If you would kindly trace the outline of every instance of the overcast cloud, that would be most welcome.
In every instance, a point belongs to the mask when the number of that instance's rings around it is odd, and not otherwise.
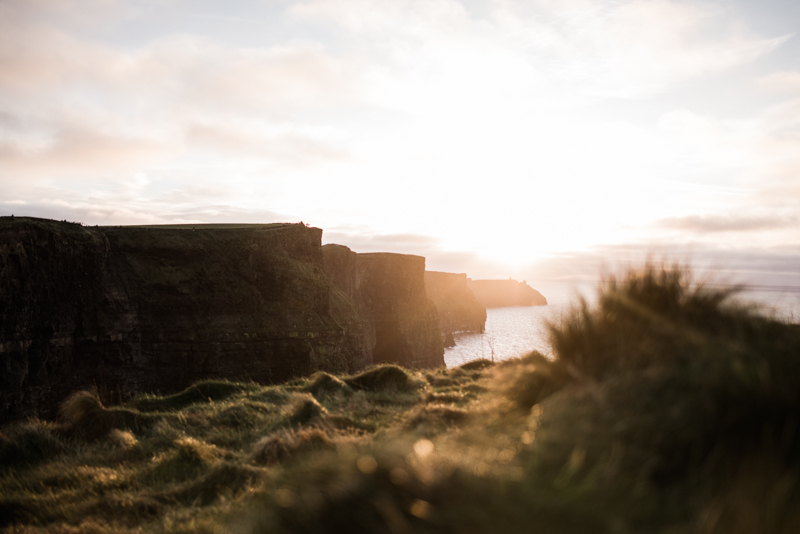
[[[799,51],[794,4],[782,1],[556,0],[281,0],[242,2],[0,0],[0,212],[82,221],[87,224],[305,221],[325,229],[325,242],[339,241],[361,251],[387,250],[425,255],[432,268],[485,276],[557,277],[584,276],[606,259],[655,253],[682,256],[699,249],[753,278],[790,280],[800,268],[787,268],[800,249],[800,76],[795,59]],[[734,258],[757,258],[759,268],[737,268],[751,260]]]

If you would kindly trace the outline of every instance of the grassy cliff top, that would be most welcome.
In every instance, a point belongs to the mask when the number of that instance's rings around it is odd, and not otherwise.
[[[10,227],[26,225],[48,229],[74,229],[82,228],[92,230],[96,229],[104,231],[113,230],[142,229],[173,230],[270,230],[298,227],[300,223],[237,223],[215,224],[168,224],[146,225],[85,225],[81,223],[63,220],[63,221],[33,217],[19,216],[0,216],[0,226]]]
[[[209,224],[200,223],[196,224],[170,224],[148,225],[101,226],[100,228],[107,229],[145,228],[150,229],[181,230],[223,229],[272,229],[296,226],[299,224],[294,223],[267,223],[263,224],[251,223],[241,223]]]
[[[423,373],[386,365],[351,376],[320,374],[273,387],[206,380],[172,396],[143,396],[123,406],[103,407],[91,393],[80,391],[65,401],[60,422],[31,421],[4,430],[0,442],[0,517],[13,532],[90,533],[121,532],[377,532],[546,532],[790,533],[800,531],[800,328],[762,316],[750,306],[737,302],[730,290],[695,284],[683,270],[652,266],[603,282],[596,306],[580,305],[553,333],[554,361],[537,354],[497,364],[479,360],[454,369]]]
[[[93,227],[85,226],[79,223],[74,222],[62,221],[32,217],[6,216],[0,216],[0,227],[10,228],[26,226],[51,230],[56,229],[88,229]]]

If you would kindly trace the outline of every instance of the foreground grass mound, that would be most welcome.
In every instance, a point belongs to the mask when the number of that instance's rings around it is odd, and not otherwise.
[[[800,327],[779,322],[736,300],[736,291],[698,284],[682,269],[652,265],[604,281],[594,305],[582,301],[552,332],[553,360],[538,354],[495,364],[481,360],[453,369],[424,372],[383,365],[353,376],[316,375],[274,387],[209,381],[170,397],[143,397],[123,406],[105,407],[89,392],[67,398],[59,422],[29,421],[3,430],[0,436],[0,517],[10,532],[139,532],[492,533],[497,532],[590,533],[788,533],[800,530]]]
[[[354,389],[370,391],[393,390],[407,391],[413,389],[415,386],[414,382],[407,372],[398,366],[390,365],[386,365],[373,368],[353,377],[346,379],[346,383]]]

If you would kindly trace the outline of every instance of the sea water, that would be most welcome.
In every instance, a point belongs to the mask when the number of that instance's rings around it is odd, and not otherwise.
[[[559,322],[569,312],[570,308],[582,298],[592,301],[594,296],[594,285],[585,283],[554,283],[547,285],[536,285],[536,289],[544,295],[548,302],[546,306],[519,306],[487,309],[487,319],[484,333],[457,333],[453,335],[457,346],[445,349],[445,362],[448,367],[454,367],[473,360],[483,358],[490,360],[499,361],[527,354],[535,350],[549,356],[553,355],[548,336],[548,325]]]
[[[548,324],[558,324],[581,297],[592,303],[595,295],[594,283],[555,283],[548,285],[537,285],[537,289],[548,299],[548,305],[540,306],[493,308],[487,309],[487,319],[484,333],[454,333],[456,346],[445,350],[445,360],[447,367],[454,367],[475,359],[483,358],[496,361],[522,356],[535,350],[552,357],[548,334]],[[781,287],[759,286],[747,288],[736,297],[757,304],[764,312],[794,323],[800,323],[800,287]]]

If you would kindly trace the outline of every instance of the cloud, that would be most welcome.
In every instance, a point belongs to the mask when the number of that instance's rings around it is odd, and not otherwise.
[[[755,82],[757,86],[763,89],[768,90],[773,92],[796,93],[800,92],[800,72],[794,71],[781,71],[757,78]]]
[[[439,249],[441,245],[440,239],[426,235],[409,233],[399,234],[384,234],[367,231],[360,231],[334,229],[323,231],[323,242],[341,244],[349,247],[357,252],[393,252],[423,255],[426,251]]]
[[[667,0],[624,0],[620,1],[570,0],[505,0],[477,2],[482,8],[469,10],[455,0],[399,0],[388,3],[365,0],[307,0],[293,6],[289,11],[296,16],[342,29],[342,39],[374,58],[379,57],[395,65],[399,77],[408,66],[420,63],[447,72],[454,66],[444,61],[435,67],[432,63],[450,58],[454,47],[467,47],[482,51],[495,47],[504,50],[506,55],[522,57],[540,77],[570,92],[598,97],[639,98],[663,92],[688,79],[741,66],[774,50],[789,39],[789,35],[762,37],[747,32],[732,12],[710,6]],[[482,67],[477,63],[474,74],[479,79]]]
[[[294,42],[262,48],[232,47],[210,39],[191,36],[175,36],[155,42],[133,56],[126,75],[143,91],[148,92],[148,87],[154,88],[161,97],[167,99],[183,113],[235,113],[275,120],[300,119],[320,110],[343,108],[357,99],[359,78],[358,69],[343,59],[331,55],[320,45],[310,42]]]
[[[763,38],[741,31],[742,25],[719,9],[666,0],[633,0],[596,2],[588,0],[541,0],[532,2],[501,2],[504,7],[495,16],[528,41],[531,53],[548,54],[565,79],[582,84],[579,90],[599,96],[616,97],[640,97],[664,91],[687,79],[712,72],[724,71],[751,61],[770,52],[785,42],[790,36]]]
[[[324,47],[314,42],[296,40],[265,47],[234,46],[211,38],[188,34],[171,35],[152,40],[134,48],[115,46],[72,33],[64,26],[21,16],[0,21],[0,96],[23,101],[41,101],[41,96],[74,97],[87,94],[99,99],[100,104],[129,102],[127,108],[138,105],[140,111],[164,111],[168,107],[197,112],[199,108],[244,113],[268,113],[275,117],[289,117],[294,113],[344,105],[358,89],[358,70],[344,60],[328,53]]]
[[[470,24],[469,17],[462,3],[454,0],[397,0],[390,2],[377,2],[373,0],[308,0],[295,3],[288,12],[298,17],[317,20],[336,25],[348,32],[362,36],[369,36],[383,40],[388,35],[418,39],[434,37],[443,34],[463,32],[464,26]]]
[[[16,1],[5,4],[6,20],[0,23],[0,112],[24,124],[26,128],[7,128],[0,138],[4,160],[29,167],[86,164],[88,170],[117,161],[147,166],[166,152],[181,158],[187,151],[215,149],[222,155],[248,156],[301,167],[353,156],[345,144],[320,131],[335,114],[369,111],[371,105],[431,111],[433,120],[450,121],[450,115],[436,113],[444,108],[463,111],[476,101],[507,117],[519,114],[518,103],[544,79],[552,76],[582,93],[635,96],[661,89],[685,77],[734,66],[774,48],[782,38],[763,39],[725,31],[713,38],[698,38],[709,22],[722,14],[667,0],[588,3],[584,0],[486,3],[484,10],[468,11],[456,0],[400,0],[388,3],[359,0],[311,0],[290,4],[288,14],[300,23],[323,24],[328,37],[322,40],[288,40],[267,46],[233,46],[210,38],[184,34],[161,37],[134,48],[113,46],[75,31],[83,22],[57,23],[56,12],[82,13],[87,10],[81,3],[38,0],[31,3]],[[137,11],[124,1],[94,0],[86,19],[120,20]],[[541,94],[541,102],[559,100],[562,91]]]
[[[266,157],[274,164],[278,163],[295,169],[332,161],[344,161],[352,157],[350,151],[334,139],[326,138],[323,132],[310,132],[299,129],[292,131],[288,128],[266,128],[261,124],[186,124],[184,132],[186,145],[207,148],[238,156]]]
[[[130,137],[121,132],[110,132],[94,129],[83,124],[64,121],[60,124],[51,124],[52,132],[11,132],[0,137],[0,162],[5,167],[3,175],[42,173],[57,171],[64,173],[77,170],[82,171],[101,169],[106,172],[134,167],[169,152],[172,147],[161,141],[153,139]]]
[[[48,172],[82,170],[94,175],[154,165],[164,156],[179,158],[211,148],[224,157],[234,154],[263,160],[272,166],[302,168],[347,157],[347,150],[333,138],[338,134],[319,118],[359,104],[359,71],[354,65],[312,42],[293,41],[265,47],[240,47],[198,36],[178,35],[157,39],[135,48],[123,48],[91,39],[41,14],[57,8],[40,1],[27,10],[24,3],[14,2],[0,9],[11,16],[0,19],[0,162],[17,177]]]
[[[759,249],[720,246],[709,244],[699,246],[651,242],[641,244],[607,245],[597,246],[587,250],[555,255],[537,261],[518,274],[530,281],[597,281],[604,275],[621,272],[641,265],[646,261],[690,266],[696,278],[710,283],[756,285],[763,286],[800,287],[800,246],[783,246]]]
[[[205,4],[202,8],[162,1],[91,0],[88,8],[76,0],[11,0],[0,4],[0,196],[63,219],[95,221],[213,221],[258,216],[325,221],[326,233],[359,250],[389,250],[426,255],[432,269],[465,271],[480,277],[515,275],[533,255],[617,239],[620,227],[641,229],[640,242],[654,227],[673,242],[683,238],[708,241],[748,239],[758,249],[771,231],[789,243],[797,233],[787,221],[800,221],[796,206],[800,106],[792,100],[754,114],[738,110],[731,119],[690,102],[653,99],[642,123],[587,120],[588,103],[602,107],[608,99],[645,99],[681,86],[697,94],[708,92],[703,76],[734,70],[780,47],[787,36],[749,33],[734,12],[705,3],[662,0],[481,0],[465,3],[449,0],[325,0],[281,1],[264,27],[245,36],[203,31],[196,16],[234,21],[244,8]],[[788,71],[758,83],[790,88],[796,78]],[[654,182],[669,178],[694,183],[670,188]],[[506,258],[508,265],[481,257]]]
[[[304,14],[348,30],[342,37],[343,41],[359,43],[371,59],[391,64],[383,73],[393,76],[390,86],[400,84],[404,92],[414,94],[407,81],[411,76],[426,84],[425,93],[430,103],[426,111],[458,102],[464,110],[471,102],[506,101],[519,112],[525,110],[523,94],[546,103],[551,110],[575,101],[575,95],[606,98],[646,98],[684,85],[689,81],[708,75],[733,70],[768,54],[786,42],[790,35],[763,37],[748,31],[735,12],[706,4],[658,0],[588,1],[584,0],[471,2],[486,4],[482,18],[464,10],[458,2],[439,1],[422,5],[414,1],[393,1],[389,10],[381,3],[358,0],[318,0],[302,3]],[[521,89],[518,95],[509,90],[510,86]],[[403,101],[401,91],[391,97]]]
[[[728,232],[759,232],[785,228],[794,226],[798,224],[798,219],[778,216],[743,216],[694,215],[690,216],[662,219],[656,222],[657,226],[668,229],[672,229],[702,234],[712,234]]]
[[[23,205],[19,205],[0,202],[0,213],[4,215],[27,216],[77,222],[87,225],[151,224],[157,224],[171,222],[196,222],[196,221],[157,215],[147,210],[136,209],[130,205],[116,205],[106,202],[71,201],[57,198],[47,198],[27,202]]]
[[[700,197],[702,185],[719,187],[715,206],[693,206],[691,210],[736,212],[738,216],[759,217],[766,207],[774,213],[776,209],[791,209],[797,219],[797,206],[787,194],[791,190],[797,190],[797,177],[800,172],[800,155],[796,148],[800,139],[800,99],[793,98],[757,109],[753,112],[730,118],[711,113],[681,108],[662,113],[657,122],[658,137],[654,140],[659,148],[662,165],[671,167],[674,179],[694,182],[698,186],[693,198]],[[776,214],[784,218],[788,215],[782,211]]]
[[[120,203],[110,202],[106,199],[90,199],[62,198],[38,199],[34,201],[0,201],[0,215],[29,216],[79,222],[88,225],[184,224],[195,223],[248,223],[295,222],[299,221],[298,217],[267,210],[247,210],[224,203],[199,203],[195,197],[188,197],[189,202],[180,207],[171,202],[161,199],[149,202]],[[160,207],[156,210],[152,210],[153,203]]]
[[[106,25],[123,18],[129,17],[141,9],[124,0],[4,0],[0,7],[1,18],[11,23],[32,22],[47,24],[57,24],[75,29],[84,30]],[[139,6],[146,2],[139,2]],[[159,3],[155,0],[150,3]]]

